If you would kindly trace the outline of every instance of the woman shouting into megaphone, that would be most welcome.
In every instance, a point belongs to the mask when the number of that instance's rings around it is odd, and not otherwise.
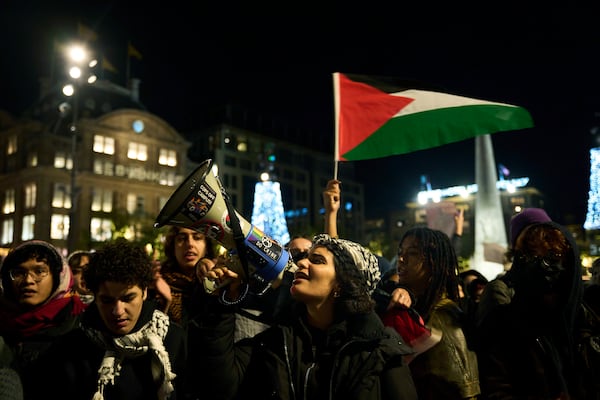
[[[321,234],[315,236],[307,258],[298,261],[290,291],[294,301],[291,310],[285,318],[253,337],[234,342],[235,314],[239,299],[243,298],[247,287],[238,273],[224,266],[218,266],[205,272],[206,278],[229,284],[217,290],[220,296],[212,296],[204,311],[194,319],[189,332],[196,342],[195,346],[189,349],[188,356],[200,371],[195,381],[206,397],[211,399],[266,398],[299,399],[417,399],[416,393],[410,372],[402,357],[413,352],[398,334],[384,326],[375,312],[371,294],[380,279],[377,257],[357,243]]]

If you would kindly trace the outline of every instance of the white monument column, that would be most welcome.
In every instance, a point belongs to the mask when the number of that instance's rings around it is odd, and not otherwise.
[[[506,249],[507,243],[507,238],[499,192],[497,186],[497,172],[492,143],[490,134],[475,137],[475,176],[478,189],[475,204],[475,240],[474,255],[470,262],[471,268],[479,271],[488,279],[493,279],[504,270],[504,264],[487,260],[485,256],[485,249],[494,250],[501,248]]]

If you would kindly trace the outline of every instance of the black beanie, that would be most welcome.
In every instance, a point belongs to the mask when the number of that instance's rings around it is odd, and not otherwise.
[[[20,244],[9,252],[3,260],[0,272],[2,279],[2,284],[4,291],[4,296],[13,301],[13,295],[9,289],[11,286],[11,280],[8,271],[31,259],[34,254],[39,258],[46,258],[53,278],[53,283],[52,292],[54,293],[58,287],[60,282],[60,275],[65,265],[64,259],[53,245],[44,241],[38,240],[31,240]]]

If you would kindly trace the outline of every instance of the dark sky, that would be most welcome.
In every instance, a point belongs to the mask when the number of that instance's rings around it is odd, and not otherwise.
[[[600,122],[595,113],[600,110],[599,31],[592,6],[568,4],[537,6],[515,2],[479,2],[479,8],[459,2],[419,2],[410,6],[402,2],[372,0],[350,6],[351,2],[278,2],[234,1],[204,2],[161,2],[147,9],[138,7],[144,3],[77,1],[5,2],[0,13],[2,56],[0,60],[0,108],[18,113],[35,101],[39,76],[48,73],[53,39],[66,39],[80,21],[98,32],[97,46],[120,71],[124,71],[127,39],[143,54],[142,62],[132,61],[131,72],[141,79],[141,100],[147,108],[183,132],[195,129],[212,110],[231,101],[322,135],[333,135],[333,94],[331,72],[340,72],[395,76],[404,80],[416,80],[454,94],[519,105],[529,110],[536,126],[526,130],[493,134],[496,162],[508,166],[512,177],[530,176],[530,183],[547,195],[547,209],[558,222],[584,224],[589,186],[589,149],[592,144],[591,128]],[[427,174],[434,188],[474,183],[474,139],[401,156],[355,163],[366,183],[369,209],[388,210],[417,196],[420,175]],[[124,72],[112,79],[123,85]]]

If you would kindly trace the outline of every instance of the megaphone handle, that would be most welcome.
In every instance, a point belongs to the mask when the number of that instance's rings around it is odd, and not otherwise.
[[[228,211],[230,221],[233,234],[233,238],[236,244],[238,255],[242,265],[244,274],[248,279],[249,275],[248,262],[246,258],[245,248],[244,243],[245,238],[241,228],[240,223],[235,210],[233,206],[230,201],[229,197],[225,190],[221,187],[222,194]]]

